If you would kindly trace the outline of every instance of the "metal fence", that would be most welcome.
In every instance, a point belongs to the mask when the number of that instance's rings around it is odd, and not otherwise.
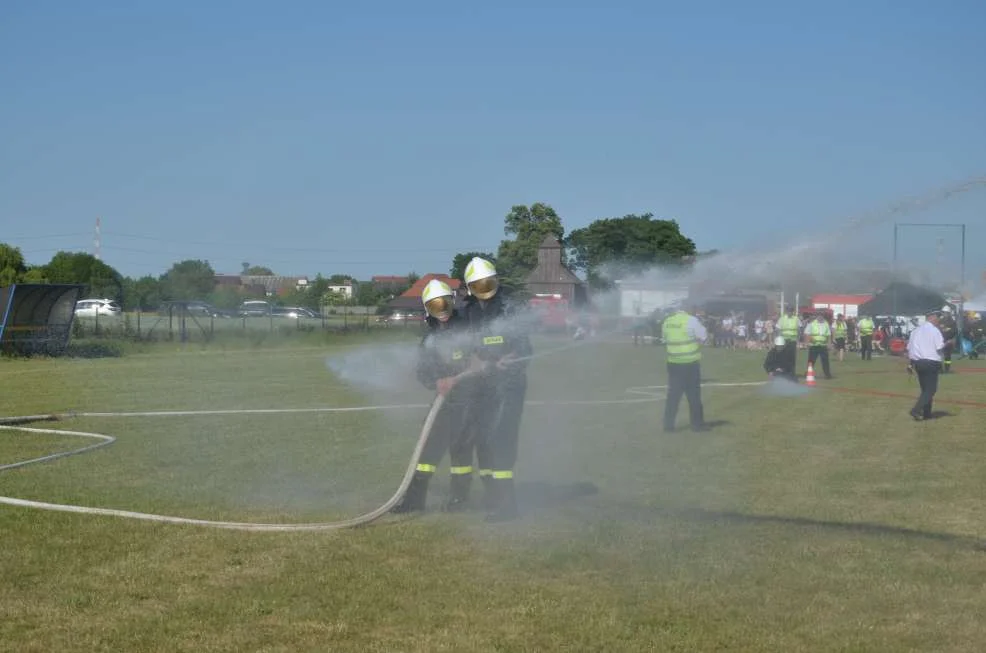
[[[76,317],[71,328],[74,338],[98,338],[146,341],[206,341],[225,336],[234,337],[248,335],[278,334],[288,336],[301,333],[324,332],[367,332],[376,330],[421,329],[421,319],[395,317],[391,315],[376,315],[376,307],[346,307],[332,310],[316,318],[279,316],[275,314],[259,316],[240,316],[230,317],[198,314],[187,310],[166,310],[158,312],[130,312],[119,315],[98,315],[92,318]]]

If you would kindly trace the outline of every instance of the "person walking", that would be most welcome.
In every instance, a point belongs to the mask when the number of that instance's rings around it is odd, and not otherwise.
[[[873,339],[875,328],[875,324],[872,318],[868,316],[862,316],[859,320],[857,325],[860,339],[860,352],[862,360],[872,360],[873,346]]]
[[[832,328],[835,346],[840,363],[844,361],[844,357],[847,345],[848,333],[848,325],[841,312],[837,317],[836,321]]]
[[[666,398],[663,424],[665,432],[674,432],[678,408],[683,395],[687,397],[690,415],[690,425],[692,430],[698,432],[710,430],[704,419],[704,414],[701,398],[701,374],[700,369],[701,347],[708,338],[707,330],[697,318],[684,310],[678,310],[665,319],[662,325],[662,340],[665,346],[667,355],[668,393]]]
[[[819,312],[816,316],[816,319],[808,324],[805,329],[805,336],[808,341],[809,349],[808,364],[813,367],[817,359],[821,360],[824,376],[827,380],[832,378],[830,366],[828,347],[832,339],[832,331],[823,313]]]
[[[934,397],[937,391],[939,378],[942,368],[943,354],[945,347],[945,340],[939,328],[939,315],[934,313],[927,316],[925,322],[912,332],[907,348],[909,363],[908,370],[916,373],[920,388],[920,394],[909,415],[916,421],[933,418],[932,407]]]

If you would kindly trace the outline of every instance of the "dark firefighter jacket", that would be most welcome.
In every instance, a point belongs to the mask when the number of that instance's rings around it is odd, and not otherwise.
[[[784,350],[775,347],[770,349],[764,362],[763,367],[768,374],[774,373],[780,371],[782,374],[789,375],[793,374],[793,370],[788,369],[790,362],[785,355]]]
[[[427,320],[428,330],[421,342],[416,373],[419,381],[428,388],[434,390],[439,379],[456,375],[467,369],[472,351],[472,335],[467,329],[468,324],[456,309],[447,322],[443,323],[429,316]]]
[[[494,297],[484,303],[472,296],[468,297],[464,306],[464,315],[470,329],[475,335],[474,341],[476,355],[482,360],[494,363],[510,353],[521,359],[532,355],[532,345],[520,319],[509,315],[501,295],[499,291]],[[502,374],[505,378],[520,376],[526,372],[527,360],[510,365]]]
[[[954,317],[949,314],[945,314],[940,320],[940,331],[942,332],[943,338],[946,342],[956,338],[958,334],[957,323]]]

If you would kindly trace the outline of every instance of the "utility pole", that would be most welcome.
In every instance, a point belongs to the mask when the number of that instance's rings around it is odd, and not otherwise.
[[[93,255],[97,260],[101,260],[101,219],[97,216],[95,224],[94,240],[93,241],[94,248]]]

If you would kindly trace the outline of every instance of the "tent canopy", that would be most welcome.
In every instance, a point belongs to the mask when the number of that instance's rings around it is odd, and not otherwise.
[[[891,284],[868,302],[861,305],[858,310],[860,315],[877,316],[918,316],[940,309],[947,304],[944,295],[929,289],[902,282],[896,282]]]

